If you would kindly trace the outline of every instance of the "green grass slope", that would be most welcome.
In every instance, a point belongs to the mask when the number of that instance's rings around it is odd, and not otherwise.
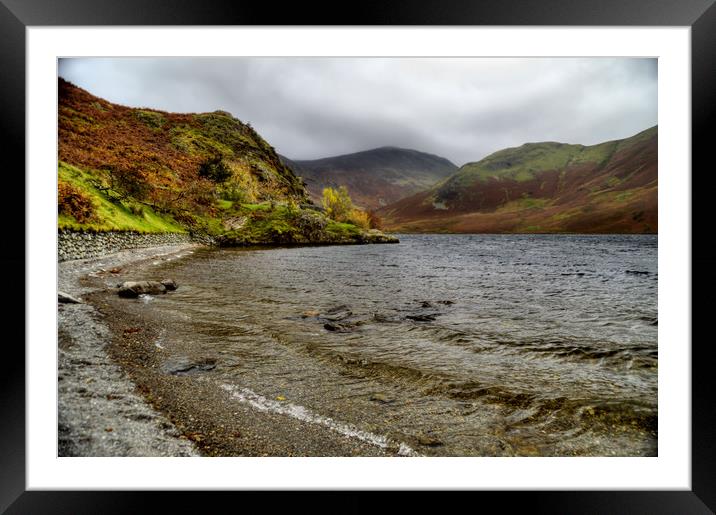
[[[378,211],[387,229],[410,232],[543,232],[655,233],[658,229],[658,175],[657,171],[658,129],[653,127],[631,137],[589,146],[550,142],[530,143],[496,152],[477,162],[466,164],[453,175],[429,189],[395,203]]]
[[[72,216],[60,213],[58,217],[58,229],[102,231],[130,231],[142,233],[168,233],[172,232],[183,233],[187,230],[169,215],[157,213],[150,207],[129,199],[118,202],[112,202],[93,185],[93,175],[61,161],[58,167],[58,178],[60,182],[70,184],[84,194],[95,205],[96,213],[96,218],[85,223],[80,223]]]

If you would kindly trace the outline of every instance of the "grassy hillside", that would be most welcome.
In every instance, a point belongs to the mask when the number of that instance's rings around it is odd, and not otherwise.
[[[415,150],[392,147],[384,147],[366,151],[314,160],[299,161],[281,157],[305,182],[310,197],[316,202],[320,199],[323,188],[346,186],[356,204],[361,207],[373,210],[425,189],[455,172],[458,168],[447,159]]]
[[[336,234],[327,231],[332,222],[314,208],[300,179],[281,160],[273,148],[249,125],[222,111],[193,114],[177,114],[148,109],[136,109],[110,103],[60,79],[58,117],[59,153],[58,178],[58,226],[62,229],[87,230],[128,230],[142,232],[195,232],[209,234],[228,244],[318,241],[338,241]],[[292,225],[303,217],[324,219],[324,230],[307,235]],[[367,232],[356,227],[340,234],[344,240],[371,240]],[[241,226],[237,225],[236,218],[245,220]]]
[[[499,151],[477,162],[464,165],[453,175],[429,189],[379,210],[384,226],[392,230],[415,232],[518,232],[656,233],[658,229],[657,194],[658,190],[657,155],[658,129],[654,127],[629,138],[588,146],[550,142],[532,143]]]
[[[130,231],[146,233],[186,232],[186,229],[169,215],[156,213],[151,207],[129,199],[118,202],[113,202],[93,185],[94,175],[64,162],[60,162],[58,168],[58,181],[61,186],[67,184],[77,190],[94,204],[96,212],[95,216],[86,221],[80,222],[73,216],[66,214],[60,213],[58,217],[58,225],[60,229],[107,231]]]

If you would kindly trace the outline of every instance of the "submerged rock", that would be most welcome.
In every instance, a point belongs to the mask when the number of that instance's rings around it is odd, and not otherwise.
[[[216,368],[216,360],[210,358],[206,358],[196,361],[192,361],[186,357],[178,357],[167,360],[162,366],[162,370],[166,373],[173,375],[186,375],[190,374],[210,371]]]
[[[324,328],[329,331],[338,332],[344,333],[354,331],[358,327],[366,323],[364,320],[359,320],[355,321],[351,321],[339,323],[332,322],[328,322],[324,324]]]
[[[421,322],[434,321],[438,315],[436,314],[420,314],[416,315],[409,315],[405,318],[415,321]]]
[[[70,295],[63,292],[58,291],[58,302],[63,303],[70,303],[77,304],[82,303],[82,301]]]
[[[349,317],[353,314],[351,310],[346,305],[342,305],[330,309],[324,312],[319,315],[321,319],[332,321],[338,321],[343,320]]]
[[[159,281],[128,281],[120,284],[118,291],[118,295],[122,297],[135,298],[142,294],[155,294],[166,293],[167,287]]]
[[[385,404],[393,402],[394,400],[382,393],[375,393],[370,396],[370,400],[373,401]]]
[[[348,325],[343,324],[339,324],[331,322],[329,322],[324,324],[324,328],[329,331],[336,332],[350,332],[352,329],[352,327]]]
[[[373,313],[372,318],[375,322],[382,323],[400,323],[401,321],[399,317],[391,315],[387,315],[382,313]]]
[[[340,305],[329,309],[324,312],[327,315],[338,313],[349,310],[348,306],[346,305]]]
[[[167,291],[175,291],[178,287],[177,283],[174,280],[170,279],[165,279],[161,281],[161,284],[164,285]]]

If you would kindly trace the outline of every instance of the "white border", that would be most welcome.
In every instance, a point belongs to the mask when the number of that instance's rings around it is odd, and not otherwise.
[[[575,28],[441,28],[235,28],[65,28],[28,27],[27,32],[27,305],[27,489],[165,489],[382,488],[537,489],[691,489],[690,464],[691,439],[690,424],[690,139],[690,27]],[[145,55],[178,56],[222,55],[287,56],[634,56],[659,58],[659,347],[659,458],[57,458],[56,383],[56,302],[51,284],[56,284],[56,59],[60,56],[140,56]]]

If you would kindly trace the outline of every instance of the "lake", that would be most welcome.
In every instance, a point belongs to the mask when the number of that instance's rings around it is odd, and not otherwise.
[[[175,293],[137,300],[131,309],[148,311],[165,322],[155,345],[167,354],[167,360],[209,358],[215,368],[189,371],[231,393],[240,403],[331,428],[335,431],[404,454],[470,456],[657,456],[658,292],[657,235],[399,235],[401,244],[250,249],[199,249],[190,256],[156,265],[153,274],[174,278],[180,286]]]

